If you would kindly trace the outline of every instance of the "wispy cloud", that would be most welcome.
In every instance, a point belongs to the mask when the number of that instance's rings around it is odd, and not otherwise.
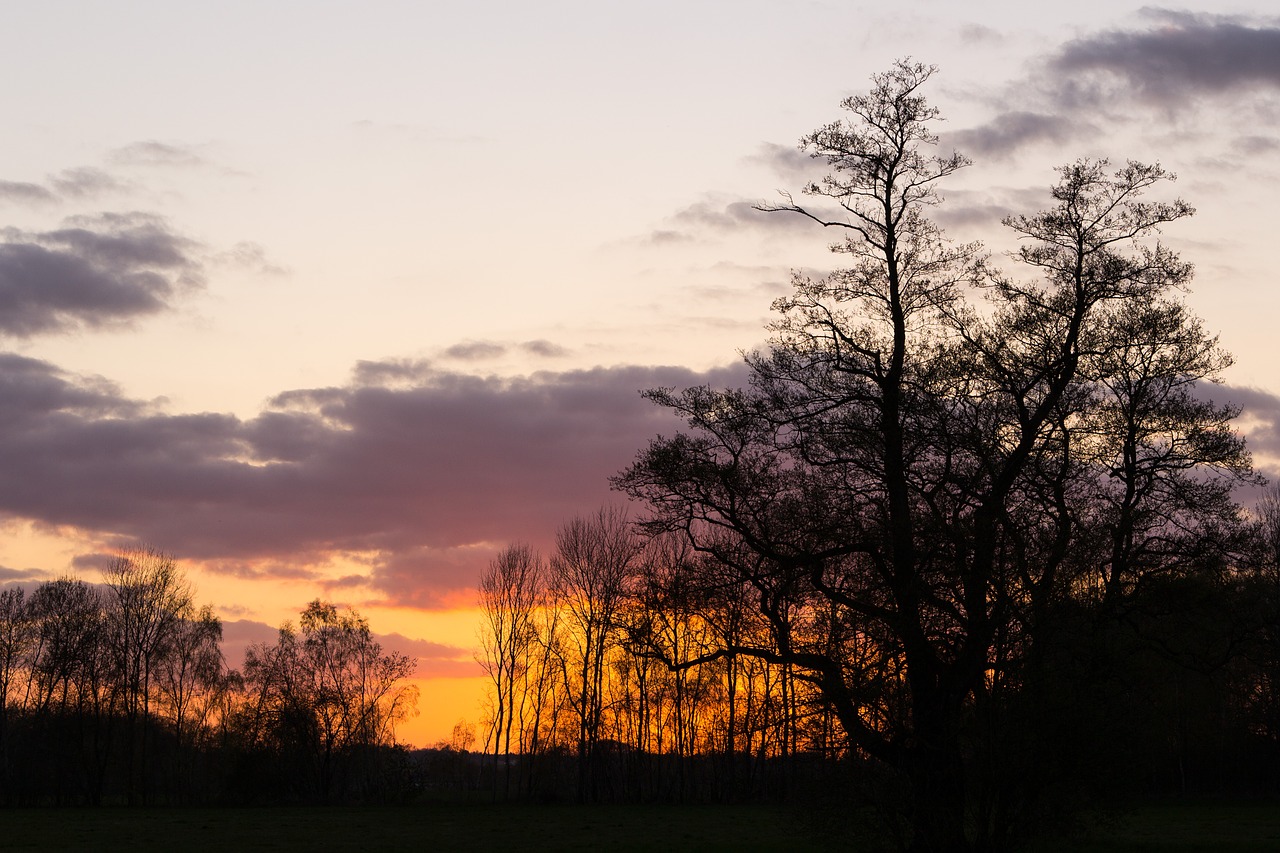
[[[26,206],[51,204],[61,201],[72,201],[98,197],[106,194],[126,191],[130,186],[105,171],[92,167],[79,167],[64,170],[48,176],[44,183],[0,180],[0,201]]]
[[[544,339],[524,341],[519,345],[521,350],[529,354],[545,358],[557,358],[569,355],[570,351],[561,345]]]
[[[766,167],[777,177],[784,180],[787,185],[802,185],[823,172],[823,162],[812,157],[796,145],[785,145],[767,142],[762,144],[754,154],[746,158],[747,162]]]
[[[131,186],[103,170],[92,167],[79,167],[64,170],[49,177],[49,183],[53,190],[61,196],[70,199],[82,199],[94,197],[109,193],[123,192],[129,190]]]
[[[55,201],[57,197],[50,189],[40,184],[0,180],[0,201],[8,201],[22,204],[43,203],[49,203]]]
[[[489,360],[501,357],[506,353],[507,349],[504,345],[487,341],[471,341],[453,345],[444,350],[443,354],[446,358],[465,361],[474,361]]]
[[[201,167],[208,164],[207,159],[199,153],[195,147],[183,144],[162,142],[155,140],[141,140],[113,150],[108,155],[108,161],[114,165],[129,166],[179,168]]]
[[[275,263],[268,258],[265,248],[259,244],[251,241],[241,241],[227,250],[215,254],[210,258],[211,262],[220,266],[237,268],[268,276],[279,276],[288,274],[290,269]]]
[[[658,245],[694,241],[705,238],[720,238],[734,234],[793,233],[812,230],[814,225],[808,218],[790,213],[759,209],[766,201],[728,198],[710,193],[705,199],[689,205],[673,214],[662,228],[655,229],[646,236],[645,242]]]
[[[954,148],[966,154],[991,159],[1001,159],[1030,144],[1046,141],[1062,142],[1097,133],[1097,128],[1093,124],[1056,115],[1023,111],[1003,112],[985,125],[948,134],[942,141],[946,148]]]

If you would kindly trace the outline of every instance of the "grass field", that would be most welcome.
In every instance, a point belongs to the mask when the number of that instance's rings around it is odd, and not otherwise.
[[[245,850],[278,851],[313,850],[348,851],[620,851],[733,851],[820,850],[825,848],[798,837],[788,819],[775,809],[750,806],[712,807],[430,805],[396,807],[143,809],[0,810],[0,849],[36,851],[58,850],[205,853]]]
[[[435,851],[615,851],[622,853],[697,851],[825,851],[838,845],[810,834],[805,821],[770,806],[518,806],[431,804],[399,807],[164,809],[29,809],[0,811],[0,849],[203,853],[228,850]],[[1257,853],[1280,850],[1280,806],[1273,804],[1236,805],[1232,804],[1147,806],[1105,826],[1087,843],[1048,845],[1045,850],[1080,850],[1092,853],[1208,853]],[[839,848],[856,851],[859,846],[846,841]]]

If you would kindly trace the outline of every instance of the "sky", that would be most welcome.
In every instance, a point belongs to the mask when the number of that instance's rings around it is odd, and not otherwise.
[[[1164,7],[1122,2],[771,2],[703,0],[628,2],[79,2],[7,3],[0,35],[0,122],[6,142],[0,164],[0,583],[31,583],[72,573],[92,581],[115,549],[145,543],[175,555],[225,623],[229,659],[319,597],[359,608],[388,646],[418,657],[422,712],[401,734],[420,746],[445,738],[456,721],[481,721],[474,581],[505,543],[527,541],[546,552],[564,520],[620,498],[607,483],[652,437],[676,425],[639,396],[644,387],[742,383],[741,353],[766,343],[771,301],[786,293],[791,271],[831,269],[826,237],[801,218],[754,210],[822,173],[795,145],[800,136],[841,116],[838,103],[902,56],[939,66],[925,93],[942,112],[941,147],[966,153],[974,163],[944,186],[937,219],[953,239],[981,239],[998,260],[1014,246],[1000,218],[1049,206],[1055,167],[1086,156],[1157,161],[1180,176],[1175,188],[1198,212],[1162,235],[1198,272],[1187,302],[1237,359],[1213,394],[1243,407],[1239,422],[1263,474],[1280,476],[1280,385],[1274,336],[1280,305],[1273,258],[1280,207],[1280,20],[1262,0]]]

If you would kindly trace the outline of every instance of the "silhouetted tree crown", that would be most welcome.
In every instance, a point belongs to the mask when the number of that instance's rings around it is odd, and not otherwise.
[[[1229,359],[1178,299],[1192,269],[1157,239],[1161,227],[1193,213],[1185,202],[1147,199],[1174,178],[1157,165],[1084,160],[1061,167],[1049,210],[1003,221],[1023,240],[1013,270],[1003,271],[974,244],[953,244],[928,217],[941,181],[969,163],[959,154],[936,154],[935,111],[919,93],[934,69],[904,60],[876,77],[871,92],[842,102],[850,117],[818,129],[800,144],[831,172],[803,190],[819,207],[786,199],[765,209],[809,218],[841,235],[832,248],[845,265],[825,276],[794,274],[792,294],[777,301],[770,348],[747,356],[751,382],[745,389],[655,389],[647,396],[685,418],[687,431],[655,440],[614,482],[649,507],[648,530],[678,532],[706,561],[689,563],[692,584],[745,586],[770,627],[770,644],[721,649],[785,663],[830,702],[852,749],[893,770],[908,792],[899,804],[912,850],[953,851],[1004,845],[1025,804],[1000,771],[982,765],[984,728],[1046,673],[1035,665],[1061,638],[1054,626],[1069,605],[1115,610],[1157,578],[1221,570],[1239,516],[1230,489],[1251,476],[1249,456],[1230,422],[1237,411],[1199,398],[1196,383],[1214,380]]]

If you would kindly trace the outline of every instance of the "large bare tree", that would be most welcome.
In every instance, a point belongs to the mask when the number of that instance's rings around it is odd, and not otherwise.
[[[768,209],[809,218],[840,235],[833,248],[846,262],[828,276],[795,275],[792,295],[778,300],[771,347],[748,357],[752,383],[745,389],[657,389],[649,396],[687,419],[688,431],[654,441],[615,483],[649,505],[652,529],[677,531],[752,589],[756,608],[771,626],[771,642],[720,649],[780,663],[824,694],[856,753],[898,773],[909,793],[899,805],[913,851],[948,851],[998,847],[1008,841],[1007,809],[973,809],[991,794],[971,751],[974,715],[1012,678],[1027,677],[1019,663],[1039,639],[1038,621],[1063,598],[1097,588],[1125,596],[1144,576],[1203,567],[1219,531],[1235,523],[1230,484],[1249,475],[1249,458],[1229,424],[1235,410],[1200,401],[1194,383],[1213,379],[1228,360],[1177,299],[1192,269],[1156,239],[1160,228],[1193,212],[1182,200],[1147,200],[1173,177],[1156,165],[1083,160],[1060,168],[1049,210],[1005,221],[1022,240],[1013,273],[988,260],[976,244],[951,244],[929,218],[941,181],[968,164],[959,153],[935,154],[937,112],[920,93],[934,69],[902,61],[875,79],[871,92],[842,102],[850,117],[814,131],[801,146],[831,171],[804,189],[816,205],[787,200]],[[872,653],[849,654],[850,642],[830,643],[835,634]]]

